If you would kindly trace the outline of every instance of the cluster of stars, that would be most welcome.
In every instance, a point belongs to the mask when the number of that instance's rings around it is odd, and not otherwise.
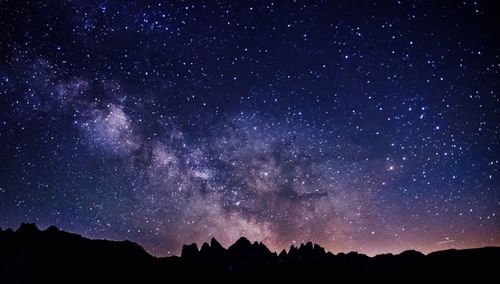
[[[0,227],[14,227],[25,221],[57,226],[92,237],[135,240],[155,255],[177,254],[183,243],[202,242],[214,236],[226,246],[242,235],[264,242],[276,251],[300,242],[314,241],[333,251],[356,250],[370,254],[414,249],[427,250],[500,244],[499,153],[499,33],[491,27],[499,22],[491,3],[479,1],[443,1],[423,3],[416,1],[377,1],[361,4],[344,1],[233,3],[202,1],[171,3],[67,1],[25,2],[5,1],[0,4],[0,175]]]

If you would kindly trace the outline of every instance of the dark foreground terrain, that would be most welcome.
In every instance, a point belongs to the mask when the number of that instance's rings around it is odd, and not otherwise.
[[[150,255],[138,244],[127,241],[90,240],[79,235],[61,231],[53,226],[42,232],[33,224],[23,224],[17,231],[9,230],[0,230],[0,283],[53,282],[102,282],[108,280],[114,282],[120,281],[133,282],[176,282],[180,279],[187,280],[197,279],[210,280],[238,279],[242,280],[257,279],[267,280],[271,278],[283,280],[296,280],[304,278],[321,279],[325,282],[335,282],[339,279],[369,279],[373,277],[392,278],[396,280],[435,279],[435,277],[454,278],[463,276],[479,278],[490,278],[494,283],[500,269],[500,247],[491,247],[472,249],[439,251],[425,255],[416,251],[406,251],[397,255],[388,254],[371,257],[353,252],[346,254],[340,253],[335,255],[312,243],[303,244],[298,247],[292,246],[288,252],[273,253],[262,243],[252,243],[243,237],[228,248],[224,248],[213,238],[209,244],[204,243],[199,250],[196,244],[183,246],[181,257],[156,258]]]

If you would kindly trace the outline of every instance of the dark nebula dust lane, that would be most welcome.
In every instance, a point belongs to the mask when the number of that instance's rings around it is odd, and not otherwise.
[[[231,1],[52,1],[0,1],[0,227],[16,228],[23,222],[35,222],[43,228],[52,225],[93,238],[136,241],[154,255],[179,254],[182,244],[209,241],[213,236],[226,247],[242,236],[264,242],[275,251],[310,240],[334,252],[355,250],[369,255],[415,249],[426,252],[445,249],[500,245],[500,179],[499,175],[500,81],[500,11],[492,1]]]

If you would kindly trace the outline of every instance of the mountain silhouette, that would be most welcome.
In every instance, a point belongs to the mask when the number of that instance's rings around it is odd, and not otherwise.
[[[92,240],[79,235],[65,232],[53,226],[40,231],[35,224],[22,224],[16,232],[10,229],[0,231],[0,283],[63,282],[102,282],[106,281],[143,282],[155,281],[159,279],[183,279],[226,280],[271,279],[263,276],[284,280],[296,280],[303,277],[321,279],[369,279],[375,277],[402,279],[424,279],[428,277],[459,277],[463,276],[484,277],[495,277],[499,271],[497,267],[500,262],[500,247],[490,247],[471,249],[438,251],[425,255],[416,251],[406,251],[400,254],[384,254],[371,257],[354,252],[334,254],[326,251],[319,245],[309,242],[296,247],[292,245],[288,251],[283,250],[278,254],[269,250],[263,243],[250,241],[243,236],[226,249],[214,238],[198,248],[197,244],[183,245],[180,257],[153,257],[137,244],[129,241]]]

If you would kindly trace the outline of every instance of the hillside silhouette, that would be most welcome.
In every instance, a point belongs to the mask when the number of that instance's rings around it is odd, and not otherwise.
[[[204,243],[199,249],[196,244],[184,245],[180,257],[153,257],[137,244],[129,241],[92,240],[78,235],[62,231],[53,226],[45,230],[39,230],[35,224],[22,224],[18,230],[0,230],[0,283],[63,282],[112,281],[141,282],[162,279],[166,282],[176,279],[201,279],[208,280],[241,279],[245,280],[266,277],[271,277],[283,280],[300,278],[337,279],[347,277],[354,279],[374,277],[394,278],[403,277],[412,280],[416,278],[461,276],[496,277],[500,260],[500,247],[489,247],[473,249],[437,251],[426,255],[416,251],[406,251],[398,255],[387,254],[370,257],[356,252],[333,254],[316,244],[309,242],[279,253],[271,252],[263,243],[250,241],[243,237],[226,249],[213,237],[209,243]]]

